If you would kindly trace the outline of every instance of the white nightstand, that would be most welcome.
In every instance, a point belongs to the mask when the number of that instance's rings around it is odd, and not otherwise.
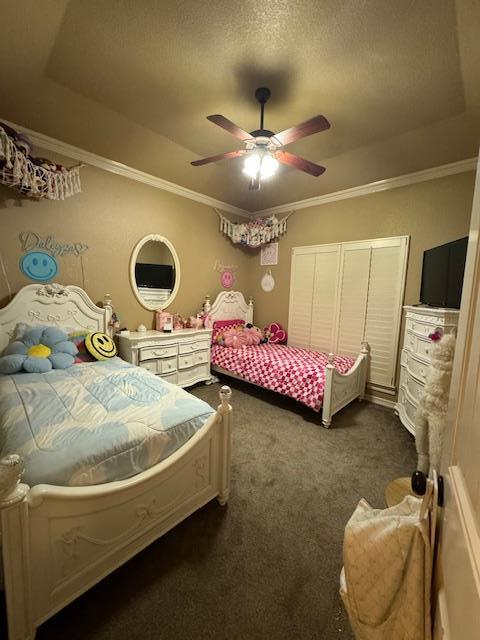
[[[131,332],[127,335],[118,335],[120,356],[125,360],[146,369],[168,381],[183,387],[189,386],[202,381],[209,382],[211,378],[210,367],[210,359],[211,329],[184,329],[168,333],[152,330],[144,332]]]

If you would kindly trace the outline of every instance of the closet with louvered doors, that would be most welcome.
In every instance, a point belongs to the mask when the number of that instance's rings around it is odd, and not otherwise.
[[[364,339],[369,343],[371,351],[368,382],[371,389],[393,393],[395,389],[395,378],[408,249],[408,236],[293,248],[292,255],[289,318],[289,345],[355,357],[359,352],[361,343]]]

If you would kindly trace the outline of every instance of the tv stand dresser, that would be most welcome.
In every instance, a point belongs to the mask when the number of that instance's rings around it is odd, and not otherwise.
[[[438,328],[444,333],[456,332],[460,310],[422,306],[405,306],[405,325],[404,342],[401,354],[401,366],[398,399],[394,409],[403,424],[409,432],[415,435],[415,414],[425,383],[425,379],[430,364],[429,351],[432,343],[428,336]]]

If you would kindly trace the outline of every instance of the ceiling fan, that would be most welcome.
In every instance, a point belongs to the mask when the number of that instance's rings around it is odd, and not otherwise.
[[[260,105],[260,129],[248,133],[220,114],[208,115],[207,119],[226,130],[244,143],[246,148],[216,155],[191,162],[192,166],[199,166],[224,159],[230,159],[245,156],[244,171],[250,178],[249,190],[260,190],[261,180],[271,177],[276,171],[280,163],[291,166],[313,176],[317,177],[326,171],[325,167],[319,165],[283,150],[285,146],[309,135],[329,129],[331,125],[324,116],[318,115],[298,125],[277,133],[264,129],[264,107],[271,95],[270,89],[264,87],[256,89],[255,96]]]

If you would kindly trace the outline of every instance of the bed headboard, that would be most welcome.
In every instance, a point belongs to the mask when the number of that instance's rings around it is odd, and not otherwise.
[[[244,319],[246,323],[253,323],[253,301],[251,296],[247,305],[242,293],[238,291],[223,291],[217,295],[215,300],[211,306],[208,296],[204,305],[204,310],[209,312],[213,321],[221,320]]]
[[[75,328],[106,332],[110,318],[111,307],[107,298],[105,308],[97,307],[83,289],[72,285],[66,286],[53,283],[44,285],[33,284],[23,287],[15,296],[8,305],[0,310],[0,352],[5,348],[12,336],[17,323],[55,325],[66,329]]]

